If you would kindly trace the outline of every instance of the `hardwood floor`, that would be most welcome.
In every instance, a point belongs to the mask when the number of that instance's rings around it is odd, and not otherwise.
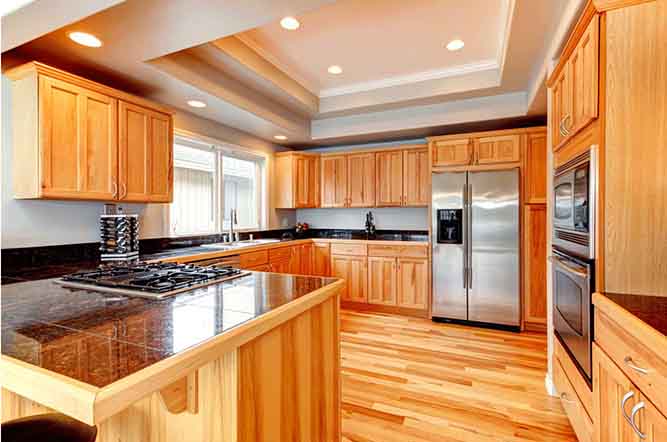
[[[558,399],[546,395],[544,384],[547,360],[545,335],[533,333],[513,333],[434,323],[427,320],[360,312],[342,311],[341,316],[341,337],[343,401],[343,442],[410,442],[433,441],[517,442],[521,441],[564,442],[577,441]]]

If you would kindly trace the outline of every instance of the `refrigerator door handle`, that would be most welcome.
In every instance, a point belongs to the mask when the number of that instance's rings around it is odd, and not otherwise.
[[[468,241],[467,237],[468,233],[468,218],[469,214],[467,200],[468,202],[467,189],[467,184],[464,183],[462,187],[463,213],[464,218],[463,223],[463,229],[464,229],[462,237],[463,239],[463,251],[462,255],[463,263],[463,288],[466,289],[468,280],[468,255],[467,253]]]
[[[467,184],[468,190],[466,199],[467,205],[467,224],[466,229],[467,233],[466,244],[466,249],[468,268],[467,276],[468,276],[467,288],[472,289],[473,266],[472,262],[472,199],[473,193],[472,184]]]

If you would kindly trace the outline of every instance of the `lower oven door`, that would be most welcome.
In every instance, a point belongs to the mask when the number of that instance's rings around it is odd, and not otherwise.
[[[591,264],[554,250],[550,259],[553,265],[553,307],[554,329],[572,355],[583,372],[591,379],[592,369],[591,347],[592,339],[591,288],[592,268]]]

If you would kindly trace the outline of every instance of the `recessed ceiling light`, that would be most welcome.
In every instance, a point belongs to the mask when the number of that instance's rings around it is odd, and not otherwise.
[[[457,51],[463,48],[465,44],[464,43],[461,39],[456,39],[451,41],[446,45],[446,48],[450,51]]]
[[[337,75],[342,73],[343,71],[341,67],[337,65],[333,65],[329,67],[328,68],[328,72],[331,74]]]
[[[283,135],[276,135],[273,137],[277,140],[283,141],[287,140],[287,136]]]
[[[69,38],[75,42],[81,45],[89,47],[101,47],[103,42],[93,35],[83,32],[76,32],[72,32],[68,34]]]
[[[190,106],[196,108],[203,108],[207,106],[208,105],[204,102],[199,100],[190,100],[186,103]]]
[[[300,27],[300,23],[296,18],[289,16],[282,18],[280,22],[280,23],[283,28],[289,30],[295,30],[299,28]]]

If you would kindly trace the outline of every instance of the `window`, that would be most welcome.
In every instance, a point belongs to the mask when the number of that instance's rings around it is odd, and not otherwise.
[[[174,200],[170,207],[170,221],[172,235],[193,235],[218,233],[229,228],[231,209],[235,209],[237,213],[236,229],[260,229],[261,209],[260,189],[262,181],[261,176],[263,163],[262,159],[249,156],[241,152],[237,153],[183,139],[177,137],[174,147]]]

